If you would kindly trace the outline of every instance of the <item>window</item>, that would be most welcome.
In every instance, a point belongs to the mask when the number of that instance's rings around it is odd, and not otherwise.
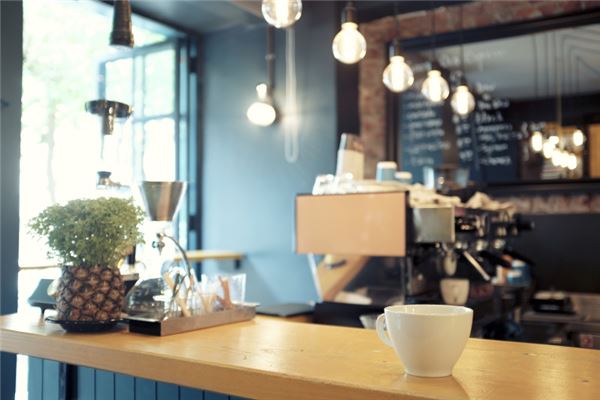
[[[41,278],[55,278],[60,273],[53,260],[47,259],[47,250],[43,243],[30,235],[27,225],[30,220],[47,206],[77,198],[95,196],[98,165],[100,157],[100,135],[93,117],[85,112],[84,105],[87,101],[104,98],[127,103],[133,107],[134,113],[124,126],[119,137],[118,163],[112,178],[119,183],[130,186],[132,195],[136,193],[135,185],[142,180],[186,180],[188,167],[181,160],[186,160],[188,135],[187,95],[187,77],[181,71],[187,71],[188,43],[186,37],[170,28],[134,15],[133,20],[135,46],[133,50],[116,50],[107,45],[112,23],[112,7],[95,1],[70,2],[46,0],[24,0],[23,44],[24,50],[20,182],[19,312],[28,310],[27,300]],[[20,358],[18,365],[17,398],[26,398],[26,360]],[[180,234],[187,231],[185,224],[188,218],[180,218],[177,228]],[[187,208],[183,203],[179,216],[185,216]]]

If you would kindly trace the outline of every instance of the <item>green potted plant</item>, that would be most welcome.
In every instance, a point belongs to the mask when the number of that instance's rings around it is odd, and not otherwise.
[[[54,205],[47,208],[30,222],[30,227],[33,232],[46,238],[50,251],[50,256],[58,258],[62,264],[62,271],[57,290],[57,320],[63,323],[63,327],[78,325],[83,326],[113,325],[120,317],[124,294],[124,283],[118,268],[119,261],[137,244],[143,242],[143,238],[140,227],[145,215],[142,209],[134,204],[132,199],[110,198],[83,199],[73,200],[64,205]]]

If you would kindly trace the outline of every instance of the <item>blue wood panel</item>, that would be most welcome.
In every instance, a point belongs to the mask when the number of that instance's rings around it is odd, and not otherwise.
[[[179,386],[172,384],[160,382],[157,382],[157,400],[174,400],[179,399]]]
[[[43,360],[39,358],[29,357],[28,360],[28,396],[29,400],[43,400]]]
[[[43,400],[60,400],[60,363],[56,361],[48,360],[43,360]]]
[[[95,400],[95,370],[91,368],[85,367],[77,367],[77,380],[76,384],[77,390],[77,400]]]
[[[180,387],[180,395],[179,400],[204,400],[204,392],[201,390],[185,387]]]
[[[77,367],[76,381],[70,384],[76,386],[76,392],[75,399],[80,400],[246,400],[242,398],[214,392],[209,392],[162,382],[158,382],[146,379],[85,367]],[[60,378],[61,370],[67,366],[58,362],[30,357],[29,362],[28,381],[29,400],[60,400],[65,389],[61,387]]]
[[[204,400],[229,400],[229,396],[224,394],[206,391],[204,393]]]
[[[135,398],[135,378],[131,376],[120,374],[115,374],[115,400],[130,400]]]
[[[95,391],[95,400],[115,400],[115,374],[111,372],[99,370],[96,370]]]
[[[139,378],[135,378],[135,400],[156,400],[156,381],[152,381],[147,379]]]

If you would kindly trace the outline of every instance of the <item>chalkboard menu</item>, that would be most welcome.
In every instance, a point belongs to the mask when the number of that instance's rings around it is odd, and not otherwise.
[[[401,96],[400,113],[400,130],[401,160],[402,169],[412,172],[415,180],[422,181],[422,167],[437,165],[443,163],[443,152],[449,150],[451,146],[444,129],[443,106],[432,104],[418,92],[410,90]]]
[[[423,167],[428,166],[435,167],[444,164],[453,164],[470,169],[470,179],[477,181],[485,180],[489,182],[510,181],[517,180],[519,173],[519,157],[520,141],[524,138],[517,125],[509,120],[507,112],[510,106],[510,100],[494,97],[494,85],[477,83],[470,86],[476,97],[476,109],[465,119],[452,112],[449,98],[441,104],[432,104],[417,90],[410,90],[400,95],[398,128],[400,151],[400,162],[402,169],[411,172],[415,182],[423,182]],[[451,80],[451,88],[457,85]]]

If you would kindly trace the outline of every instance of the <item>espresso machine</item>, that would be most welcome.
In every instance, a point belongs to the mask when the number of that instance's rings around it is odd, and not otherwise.
[[[471,285],[470,297],[484,297],[490,293],[477,293],[478,289],[493,290],[497,271],[511,269],[511,259],[524,258],[510,249],[510,239],[533,227],[508,210],[498,209],[470,208],[462,204],[421,204],[411,200],[411,191],[399,189],[378,192],[313,195],[299,195],[296,199],[296,221],[295,238],[296,252],[308,255],[316,286],[322,300],[315,306],[315,318],[319,323],[318,308],[327,308],[330,315],[337,315],[334,319],[339,321],[339,302],[353,302],[352,296],[339,296],[361,276],[365,268],[386,268],[382,264],[393,262],[402,279],[396,283],[404,296],[400,301],[418,303],[443,303],[439,281],[449,278],[467,280]],[[356,313],[380,312],[383,307],[393,303],[380,300],[362,303]],[[358,315],[353,315],[351,325],[360,326]],[[315,261],[315,254],[326,255],[320,263]],[[343,324],[351,320],[343,319]]]

